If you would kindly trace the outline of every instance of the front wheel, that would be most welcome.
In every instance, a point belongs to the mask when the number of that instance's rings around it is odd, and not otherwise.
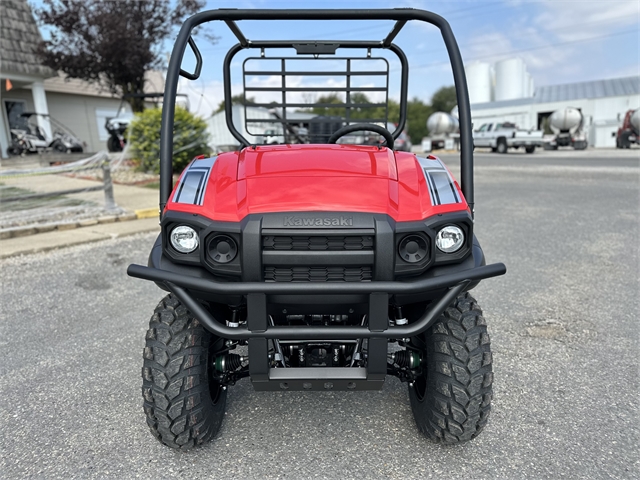
[[[527,146],[526,145],[525,150],[527,154],[531,154],[535,152],[535,146]]]
[[[496,149],[498,153],[502,154],[506,154],[507,152],[508,147],[507,146],[506,140],[502,139],[499,139],[497,143]]]
[[[119,152],[123,150],[122,146],[119,139],[112,135],[108,138],[107,143],[107,148],[109,152]]]
[[[27,152],[26,151],[20,144],[16,143],[12,143],[7,149],[7,152],[8,156],[19,156],[23,155]]]
[[[55,141],[51,146],[51,147],[55,152],[62,153],[70,153],[70,149],[67,149],[67,148],[63,143],[59,141]]]
[[[185,450],[209,441],[220,429],[226,405],[227,391],[214,377],[211,361],[215,352],[223,348],[223,340],[213,336],[192,316],[176,297],[170,294],[159,303],[150,321],[144,352],[144,364],[142,369],[144,409],[151,432],[160,442],[172,448]]]
[[[458,296],[437,321],[425,334],[411,340],[413,345],[421,351],[421,372],[409,387],[410,402],[417,426],[424,435],[437,443],[455,444],[471,440],[479,434],[486,424],[491,408],[493,375],[492,370],[492,357],[487,327],[480,308],[469,292]]]

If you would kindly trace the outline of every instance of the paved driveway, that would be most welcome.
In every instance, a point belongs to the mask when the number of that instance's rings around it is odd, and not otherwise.
[[[459,447],[439,447],[422,438],[414,427],[405,385],[391,377],[380,392],[256,393],[246,379],[230,391],[227,414],[219,437],[203,448],[178,454],[157,443],[147,430],[141,405],[140,373],[145,324],[162,293],[151,283],[127,278],[124,270],[130,262],[143,263],[154,238],[144,235],[1,261],[2,285],[0,332],[0,477],[39,477],[248,478],[630,478],[639,476],[638,300],[639,174],[637,158],[562,155],[477,155],[476,190],[476,231],[489,261],[504,261],[510,270],[506,276],[486,281],[475,291],[488,319],[494,348],[495,401],[488,427],[477,440]]]

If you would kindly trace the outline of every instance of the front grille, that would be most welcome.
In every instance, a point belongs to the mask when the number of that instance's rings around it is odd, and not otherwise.
[[[263,250],[288,251],[352,251],[373,250],[373,236],[263,236]]]
[[[371,267],[301,267],[274,267],[266,266],[264,269],[264,278],[265,282],[363,282],[372,280],[372,271]]]

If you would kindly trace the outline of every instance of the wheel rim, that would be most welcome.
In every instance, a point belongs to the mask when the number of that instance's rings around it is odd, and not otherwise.
[[[426,375],[420,375],[415,381],[413,387],[417,398],[420,402],[424,401],[425,395],[426,395],[427,385]]]

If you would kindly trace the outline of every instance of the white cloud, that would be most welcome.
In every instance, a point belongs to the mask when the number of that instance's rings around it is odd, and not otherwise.
[[[569,41],[579,40],[622,30],[626,27],[638,24],[640,9],[640,3],[636,1],[621,1],[609,0],[605,2],[600,1],[594,2],[572,2],[560,1],[543,3],[545,10],[535,17],[533,23],[543,31],[552,31],[554,40]]]
[[[536,3],[534,9],[538,12],[533,15],[523,15],[515,16],[513,21],[504,22],[505,26],[503,31],[481,32],[470,38],[465,49],[463,43],[463,54],[465,59],[477,59],[491,63],[507,58],[518,56],[524,60],[537,85],[561,83],[603,77],[602,69],[607,57],[612,55],[604,48],[604,39],[608,35],[631,29],[639,24],[640,2],[610,0],[605,2],[585,1],[578,2],[558,1]],[[631,42],[628,52],[631,58],[637,58],[639,48]],[[588,42],[593,37],[604,37]]]

